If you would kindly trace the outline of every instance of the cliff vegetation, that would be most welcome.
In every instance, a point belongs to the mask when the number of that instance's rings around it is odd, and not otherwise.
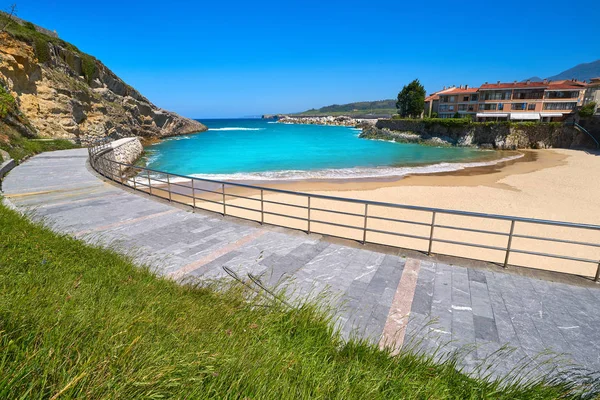
[[[57,37],[45,33],[31,23],[24,21],[7,21],[8,15],[0,14],[0,26],[6,25],[5,30],[0,33],[0,117],[0,139],[8,137],[66,139],[73,142],[85,144],[106,136],[117,138],[132,136],[139,136],[147,138],[157,138],[203,131],[207,128],[198,122],[159,108],[118,77],[96,58],[83,52],[73,45]]]

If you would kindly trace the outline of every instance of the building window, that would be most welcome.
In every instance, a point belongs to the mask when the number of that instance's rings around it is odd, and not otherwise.
[[[448,101],[448,96],[440,96],[440,102],[445,103],[449,102]]]
[[[502,110],[501,111],[504,109],[504,105],[503,103],[499,103],[498,106],[498,110]]]
[[[549,103],[544,103],[544,110],[572,110],[577,106],[577,102],[553,102]]]
[[[544,90],[542,89],[538,89],[536,90],[515,90],[513,94],[513,100],[530,99],[542,99],[544,96]]]
[[[478,101],[478,94],[472,94],[470,97],[470,101]]]
[[[468,102],[469,100],[469,96],[464,96],[463,98],[463,102]]]
[[[448,111],[454,111],[454,107],[455,106],[452,105],[448,106]]]
[[[527,103],[512,103],[511,105],[511,109],[514,110],[525,110],[527,105]]]
[[[511,98],[511,91],[486,91],[481,94],[483,95],[482,96],[483,100],[510,100]]]
[[[531,111],[535,111],[536,107],[536,104],[535,103],[532,103],[528,104],[528,110]]]
[[[559,99],[578,98],[579,96],[579,92],[577,91],[548,91],[545,96],[546,98],[551,99]]]
[[[491,111],[495,111],[497,108],[497,104],[481,104],[479,108],[480,110]]]
[[[448,111],[448,105],[444,104],[439,106],[439,110],[440,112],[444,112]]]
[[[454,96],[449,96],[449,102],[454,102],[456,101],[456,97]]]

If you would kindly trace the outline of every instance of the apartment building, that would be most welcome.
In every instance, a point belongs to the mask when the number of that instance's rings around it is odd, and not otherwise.
[[[436,93],[439,98],[438,113],[438,118],[453,118],[457,113],[462,117],[469,115],[475,116],[477,112],[478,102],[478,88],[471,88],[467,85],[463,86],[449,88]]]
[[[478,88],[471,88],[464,86],[446,88],[433,94],[426,98],[426,109],[429,113],[424,114],[430,116],[435,106],[439,118],[453,118],[457,113],[462,117],[471,116],[474,120],[483,121],[499,121],[503,120],[526,121],[560,121],[585,103],[587,96],[597,98],[600,94],[600,77],[593,87],[583,82],[572,80],[549,81],[531,82],[532,81],[506,83],[498,82],[494,84],[486,83]]]
[[[600,77],[591,79],[590,83],[588,84],[584,100],[584,104],[588,104],[592,102],[596,102],[596,114],[600,116]]]
[[[534,82],[528,81],[524,82],[502,83],[490,84],[486,83],[479,88],[479,103],[476,118],[481,121],[496,120],[539,121],[547,122],[563,120],[566,116],[572,113],[583,104],[587,85],[583,82],[572,80]]]

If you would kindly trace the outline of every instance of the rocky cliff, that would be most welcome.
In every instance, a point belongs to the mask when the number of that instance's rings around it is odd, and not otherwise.
[[[10,129],[26,136],[34,136],[71,139],[84,144],[106,136],[117,138],[132,136],[158,138],[204,131],[206,127],[198,122],[158,108],[133,88],[124,82],[98,60],[80,51],[69,43],[37,31],[26,25],[11,23],[5,32],[0,32],[0,131]]]

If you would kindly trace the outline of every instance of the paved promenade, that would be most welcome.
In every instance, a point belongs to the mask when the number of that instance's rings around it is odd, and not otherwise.
[[[87,168],[87,150],[67,150],[38,155],[12,171],[3,182],[4,196],[21,211],[32,211],[35,219],[42,219],[54,229],[92,242],[115,246],[123,252],[133,255],[137,262],[150,265],[158,274],[179,280],[227,277],[222,267],[227,266],[243,277],[249,272],[260,277],[266,286],[286,285],[297,297],[328,290],[340,306],[337,323],[345,336],[358,335],[399,348],[402,344],[430,352],[445,342],[445,350],[462,349],[471,351],[459,360],[470,371],[483,359],[507,345],[515,349],[496,365],[495,374],[507,373],[523,358],[534,368],[539,361],[537,355],[546,350],[562,354],[568,360],[595,371],[600,371],[600,287],[590,283],[570,284],[543,280],[521,274],[507,273],[496,267],[467,267],[441,262],[434,258],[403,257],[398,250],[375,251],[371,248],[344,242],[327,240],[320,236],[226,218],[206,212],[193,213],[138,193],[133,193],[103,181]]]

